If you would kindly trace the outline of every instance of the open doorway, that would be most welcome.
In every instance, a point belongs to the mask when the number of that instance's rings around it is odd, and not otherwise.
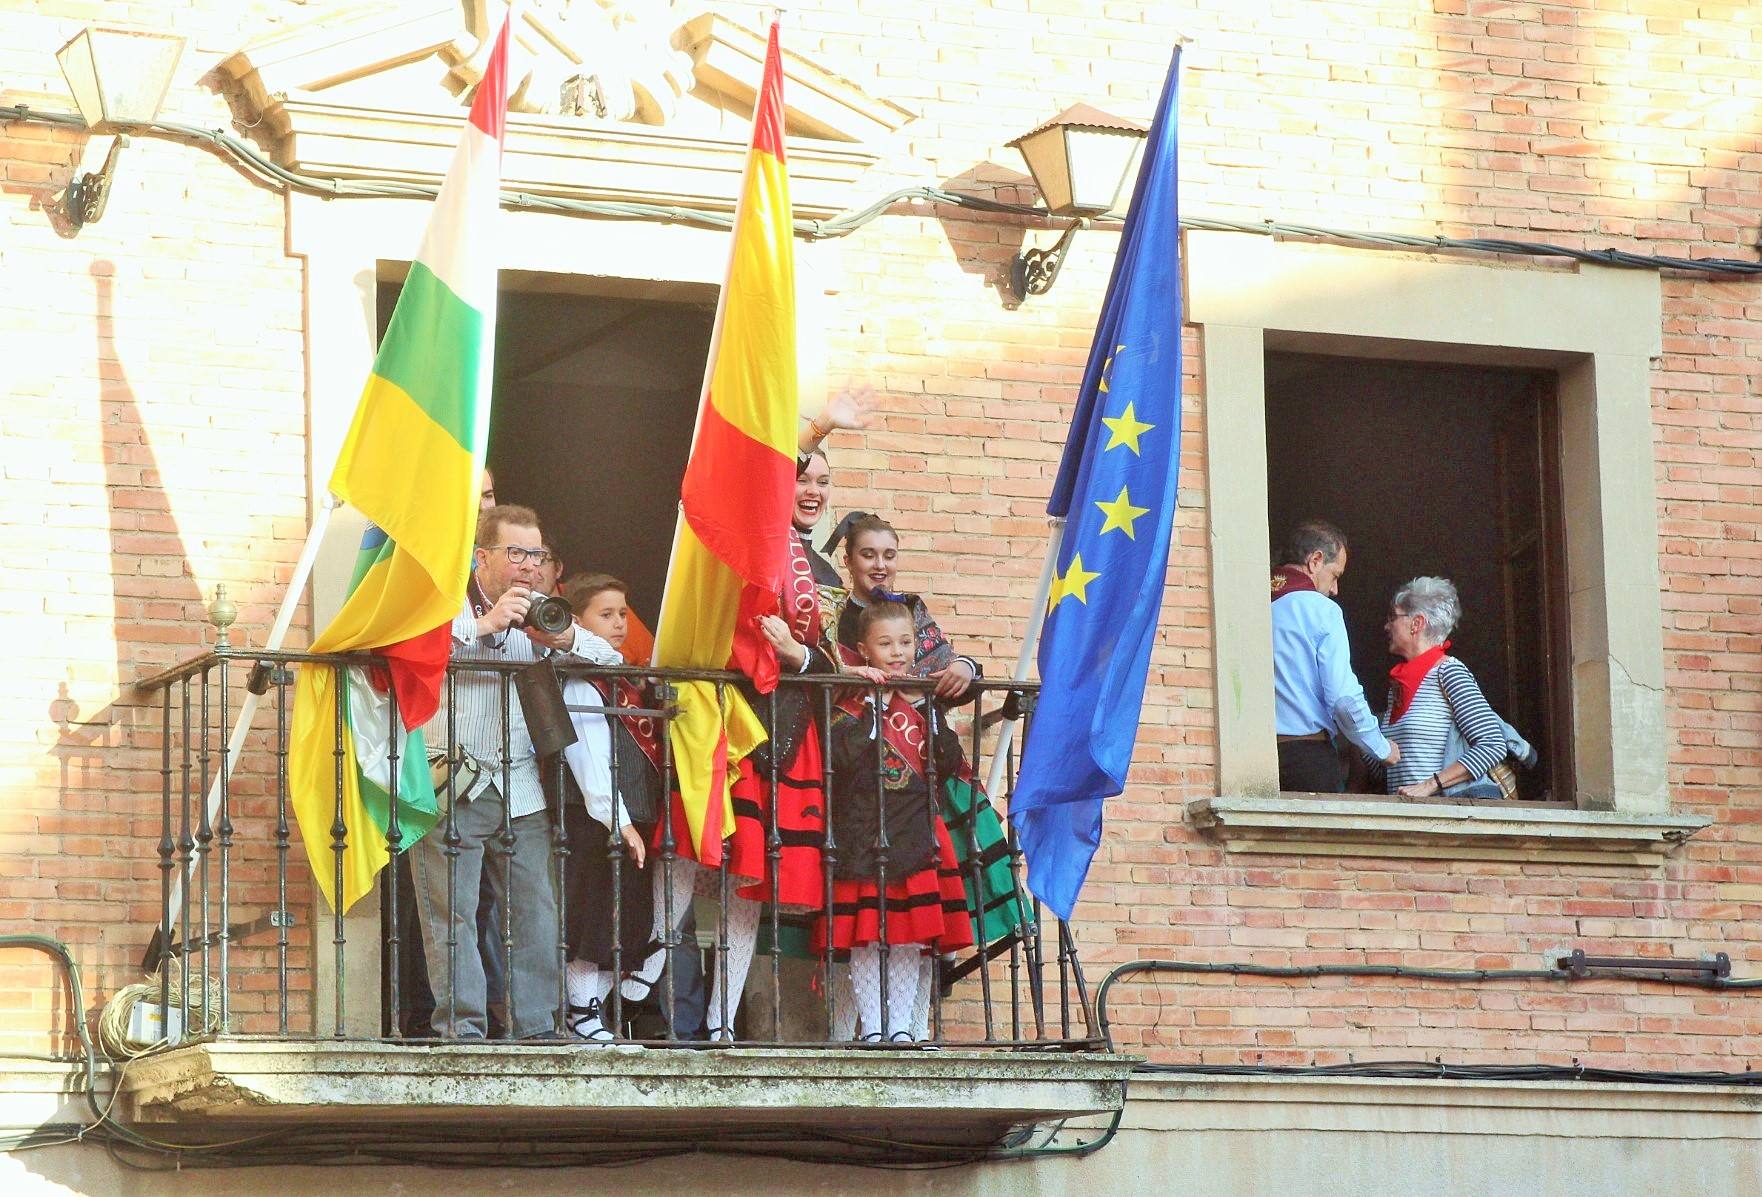
[[[714,317],[715,287],[503,271],[499,290],[494,398],[488,454],[501,502],[531,506],[541,515],[550,545],[562,555],[567,570],[610,572],[629,583],[631,606],[651,628],[658,614],[683,473],[688,455]],[[378,297],[379,330],[382,337],[401,288],[402,264],[384,263]]]
[[[1418,575],[1448,576],[1460,591],[1464,612],[1450,651],[1472,669],[1492,705],[1536,746],[1542,766],[1519,779],[1526,799],[1570,801],[1572,794],[1564,540],[1560,523],[1558,418],[1553,375],[1549,372],[1268,352],[1265,375],[1269,529],[1276,557],[1288,529],[1303,518],[1320,517],[1341,526],[1351,542],[1351,563],[1339,596],[1351,640],[1353,664],[1374,710],[1384,709],[1391,659],[1383,628],[1390,600],[1400,584]]]

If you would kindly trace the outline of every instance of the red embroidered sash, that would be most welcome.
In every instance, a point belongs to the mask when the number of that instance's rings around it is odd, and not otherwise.
[[[651,716],[620,716],[613,716],[627,730],[658,774],[661,769],[661,751],[658,722]],[[590,678],[591,682],[607,706],[634,708],[643,708],[649,705],[639,687],[625,678],[608,679]]]
[[[799,643],[811,647],[818,643],[820,636],[820,596],[809,559],[802,545],[800,531],[792,529],[788,542],[789,550],[782,605],[784,617],[794,639]]]
[[[890,766],[895,759],[918,778],[924,778],[927,772],[928,744],[928,720],[902,691],[891,691],[888,695],[881,721],[883,742],[890,751],[886,756],[886,764]],[[872,727],[869,693],[853,692],[837,703],[841,709]],[[970,767],[964,757],[956,775],[971,785],[973,780]]]

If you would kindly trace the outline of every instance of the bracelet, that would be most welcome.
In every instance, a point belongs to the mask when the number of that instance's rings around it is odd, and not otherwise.
[[[1439,774],[1435,772],[1431,778],[1436,788],[1436,792],[1441,794],[1445,787]]]

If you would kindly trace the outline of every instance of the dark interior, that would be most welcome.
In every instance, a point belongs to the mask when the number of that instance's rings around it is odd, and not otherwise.
[[[1353,663],[1374,711],[1383,710],[1392,663],[1383,626],[1394,590],[1413,576],[1440,575],[1456,583],[1464,608],[1450,652],[1471,667],[1493,707],[1533,742],[1551,766],[1524,788],[1537,797],[1561,784],[1552,771],[1563,703],[1559,701],[1560,615],[1555,589],[1560,568],[1551,484],[1552,378],[1534,371],[1272,352],[1266,357],[1268,496],[1272,560],[1280,561],[1287,531],[1303,518],[1320,517],[1341,526],[1350,541],[1350,562],[1339,595],[1352,644]]]
[[[714,316],[715,289],[668,284],[637,288],[620,281],[504,274],[499,296],[494,399],[488,453],[500,501],[530,506],[539,512],[550,545],[562,554],[568,571],[610,572],[629,583],[632,607],[652,627],[659,606],[673,532],[679,488],[689,448]],[[377,300],[382,335],[402,284],[382,281]]]

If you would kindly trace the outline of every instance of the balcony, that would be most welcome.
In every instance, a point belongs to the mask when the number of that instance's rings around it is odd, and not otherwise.
[[[444,1136],[620,1133],[662,1140],[705,1133],[967,1145],[994,1145],[1024,1125],[1120,1110],[1132,1060],[1105,1051],[1074,939],[1064,923],[1046,919],[1022,886],[1023,864],[1007,825],[950,806],[953,778],[936,778],[936,753],[920,763],[956,848],[973,946],[927,957],[929,1000],[914,1011],[920,1043],[854,1041],[845,954],[805,936],[812,919],[765,903],[744,1008],[723,1041],[681,1021],[694,960],[716,974],[739,946],[728,917],[729,867],[697,870],[695,938],[669,912],[657,921],[667,964],[642,1002],[612,986],[603,1019],[617,1041],[590,1045],[571,1036],[562,967],[571,950],[557,931],[539,937],[560,971],[538,1035],[515,1039],[506,1024],[480,1040],[459,1021],[457,982],[433,986],[412,901],[411,843],[394,816],[384,826],[388,860],[373,895],[342,915],[321,899],[298,832],[288,769],[296,671],[325,670],[338,683],[370,658],[221,648],[141,682],[156,714],[160,804],[158,926],[148,965],[159,987],[143,1012],[170,1040],[130,1065],[118,1088],[123,1110],[136,1122],[214,1139],[278,1128],[413,1124]],[[640,719],[664,728],[678,716],[677,688],[707,682],[725,702],[736,674],[639,668],[598,668],[571,661],[550,667],[559,684],[577,678],[608,685],[602,703],[568,702],[570,716],[605,717],[614,737]],[[983,733],[1007,708],[1032,718],[1033,685],[979,682],[958,707],[924,706],[930,738],[956,736],[973,780],[987,775]],[[845,676],[786,677],[778,698],[756,703],[755,714],[774,733],[787,692],[803,692],[829,763],[834,702],[865,690],[923,690],[922,682],[872,686]],[[518,664],[456,660],[449,667],[443,716],[449,758],[460,746],[453,711],[463,688],[500,694],[497,717],[507,729]],[[889,855],[906,838],[877,803],[875,844],[839,844],[828,826],[818,851],[828,895],[839,853],[862,847],[875,861],[874,889],[886,892]],[[457,880],[460,809],[448,781],[432,836],[448,847],[447,926],[480,895]],[[676,892],[675,871],[688,868],[670,820],[661,820],[650,846],[658,896]],[[326,746],[337,762],[328,849],[340,879],[351,832],[344,816],[339,718]],[[549,820],[546,867],[562,893],[571,847],[562,819]],[[513,912],[484,942],[511,967],[526,923]],[[612,974],[632,973],[622,902],[611,903]],[[562,808],[565,765],[548,758],[538,771],[551,814]],[[786,841],[774,806],[764,840],[773,887]],[[244,738],[226,736],[247,693],[265,708]],[[657,767],[662,794],[673,791],[674,760],[663,733]],[[885,982],[878,997],[883,1026],[906,1018]],[[511,783],[507,731],[501,759],[485,768],[504,788]],[[457,978],[462,951],[449,937],[445,976]],[[885,761],[876,743],[874,794],[886,793]],[[615,878],[628,865],[614,838],[606,860]],[[1013,760],[1005,761],[1003,797],[1013,788]]]

